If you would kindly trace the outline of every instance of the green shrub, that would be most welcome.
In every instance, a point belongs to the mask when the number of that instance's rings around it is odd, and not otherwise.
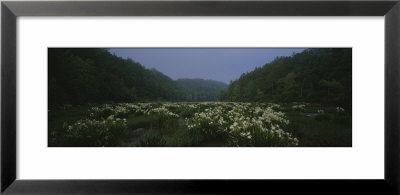
[[[145,134],[141,136],[138,144],[139,147],[159,147],[166,146],[166,140],[161,135],[153,133],[145,133]]]
[[[71,125],[64,124],[63,127],[64,128],[66,145],[75,146],[89,146],[93,147],[100,146],[115,146],[118,144],[118,140],[122,137],[127,128],[127,124],[126,119],[120,119],[118,118],[114,120],[109,119],[100,121],[88,119],[78,121]]]
[[[352,119],[350,115],[336,115],[335,117],[334,115],[333,121],[334,123],[341,124],[349,126],[351,126],[352,122]]]
[[[230,146],[245,147],[278,147],[297,146],[299,142],[297,138],[293,138],[291,134],[280,130],[276,131],[265,131],[256,126],[252,127],[243,130],[231,132],[228,142]]]
[[[186,147],[190,147],[195,146],[202,142],[204,139],[204,137],[200,135],[196,135],[191,132],[192,131],[188,131],[185,129],[180,129],[182,130],[177,130],[177,131],[173,136],[170,141],[170,145],[173,146]]]
[[[178,118],[163,114],[157,114],[156,119],[157,123],[157,127],[161,129],[169,129],[174,128],[179,126],[178,119]]]
[[[134,130],[139,128],[143,128],[150,129],[157,126],[157,121],[156,123],[157,118],[155,116],[141,115],[130,115],[128,119],[128,123],[127,124],[129,129]]]
[[[331,120],[331,116],[328,114],[317,114],[319,115],[315,116],[315,120],[320,121],[330,121]]]

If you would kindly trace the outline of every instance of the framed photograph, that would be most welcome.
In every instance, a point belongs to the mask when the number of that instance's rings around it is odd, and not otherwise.
[[[396,194],[400,192],[398,103],[399,41],[400,6],[397,0],[379,1],[265,1],[2,1],[1,6],[1,111],[1,192],[7,194],[80,194],[101,193],[105,194],[182,193],[252,193],[272,191],[287,194],[303,192],[318,194],[322,191],[334,194],[369,192]]]
[[[147,48],[48,48],[48,147],[55,147],[352,147],[352,48],[164,48]]]

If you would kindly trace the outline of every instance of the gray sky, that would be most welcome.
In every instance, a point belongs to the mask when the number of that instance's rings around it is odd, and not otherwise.
[[[290,56],[294,53],[302,52],[305,48],[219,48],[113,48],[109,51],[118,56],[125,58],[130,58],[135,61],[140,63],[147,68],[154,68],[173,79],[184,78],[194,78],[211,79],[228,83],[232,80],[238,79],[242,73],[250,72],[257,67],[261,67],[265,64],[270,62],[278,56]]]

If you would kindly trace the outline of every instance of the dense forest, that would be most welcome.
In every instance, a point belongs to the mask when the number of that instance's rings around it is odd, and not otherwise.
[[[306,102],[334,106],[339,106],[347,108],[351,108],[352,98],[352,52],[351,48],[336,48],[332,49],[307,49],[300,53],[295,54],[289,57],[277,57],[276,59],[260,68],[257,68],[251,72],[242,74],[240,78],[230,83],[228,90],[221,93],[219,99],[223,101],[250,102]]]
[[[107,49],[96,49],[92,48],[88,49],[83,48],[79,49],[50,48],[48,51],[49,107],[65,104],[72,104],[126,102],[168,101],[216,101],[219,91],[228,88],[226,84],[217,81],[198,79],[182,79],[175,81],[162,73],[154,69],[147,69],[139,63],[129,59],[124,59],[109,53]]]
[[[222,82],[217,81],[213,80],[195,79],[179,79],[175,81],[186,90],[185,91],[189,94],[188,99],[188,100],[193,101],[208,101],[217,100],[218,96],[221,91],[222,90],[226,90],[228,87],[228,85]]]

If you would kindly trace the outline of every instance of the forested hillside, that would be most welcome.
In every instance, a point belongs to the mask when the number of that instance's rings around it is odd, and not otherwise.
[[[350,108],[352,99],[352,52],[351,48],[336,48],[332,49],[308,49],[289,57],[278,57],[273,61],[251,72],[242,74],[240,78],[231,83],[228,90],[221,93],[219,98],[223,101],[255,102],[305,102],[322,104]]]
[[[215,101],[218,92],[214,86],[208,87],[204,86],[202,81],[205,83],[216,84],[212,81],[198,80],[192,82],[188,79],[182,80],[178,83],[162,73],[154,69],[147,69],[139,63],[129,59],[125,59],[111,54],[105,49],[84,48],[78,49],[50,48],[48,51],[48,78],[49,106],[55,106],[65,104],[106,103],[160,101]],[[202,90],[197,93],[196,89]],[[197,84],[201,85],[198,87],[194,86]]]
[[[221,90],[226,90],[228,87],[228,85],[222,82],[212,80],[196,79],[179,79],[175,81],[182,87],[185,88],[187,93],[191,95],[188,97],[190,101],[210,101],[214,100],[214,101],[218,99],[218,96]]]

